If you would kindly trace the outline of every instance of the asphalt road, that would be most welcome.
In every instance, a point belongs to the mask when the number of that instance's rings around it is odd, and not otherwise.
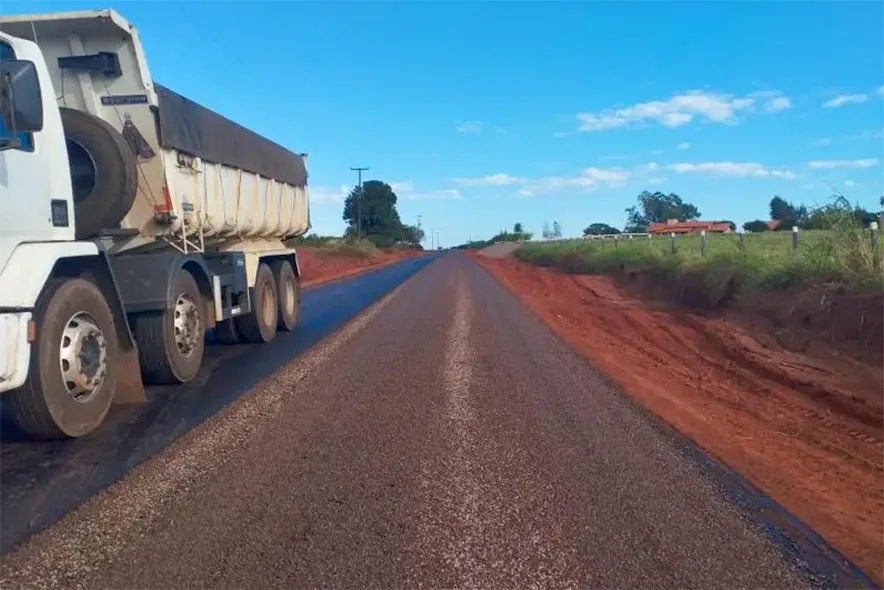
[[[478,266],[459,253],[443,256],[305,353],[279,367],[278,360],[297,351],[293,341],[276,352],[244,352],[236,363],[219,365],[199,391],[237,399],[54,525],[3,557],[1,587],[210,588],[691,587],[786,587],[870,585],[860,573],[782,510],[648,416],[569,349]],[[3,533],[14,501],[13,517],[30,506],[22,497],[8,494],[3,480]],[[374,284],[387,272],[400,279],[417,268],[404,265],[363,277],[363,288],[385,291]],[[278,369],[242,396],[223,393],[242,389],[243,374]],[[144,433],[118,431],[122,455],[130,458]],[[176,423],[178,413],[157,409],[152,423]]]

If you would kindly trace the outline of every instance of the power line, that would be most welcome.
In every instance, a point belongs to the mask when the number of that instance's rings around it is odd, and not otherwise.
[[[358,172],[358,189],[356,203],[357,212],[356,215],[357,235],[357,239],[361,239],[361,216],[363,192],[362,175],[362,171],[368,171],[370,167],[351,167],[349,170]]]

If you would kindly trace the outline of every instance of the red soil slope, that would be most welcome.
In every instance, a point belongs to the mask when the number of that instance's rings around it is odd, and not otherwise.
[[[303,275],[303,286],[309,286],[316,285],[360,273],[366,270],[394,263],[404,259],[421,255],[421,252],[411,250],[407,251],[382,252],[371,257],[348,256],[319,249],[298,248],[297,252],[300,269]]]
[[[474,258],[535,311],[557,334],[619,384],[625,392],[715,456],[724,461],[810,525],[879,582],[884,578],[884,445],[882,441],[884,376],[879,355],[848,356],[826,347],[803,347],[804,353],[785,349],[778,340],[735,317],[715,317],[671,309],[631,296],[608,277],[570,275],[509,260],[494,260],[478,256]]]

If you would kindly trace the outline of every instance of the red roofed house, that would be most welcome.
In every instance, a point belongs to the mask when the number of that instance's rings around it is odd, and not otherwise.
[[[653,235],[667,235],[672,233],[679,234],[699,234],[703,231],[710,233],[732,233],[730,224],[725,222],[697,221],[679,221],[675,219],[670,219],[663,223],[651,223],[647,232]]]

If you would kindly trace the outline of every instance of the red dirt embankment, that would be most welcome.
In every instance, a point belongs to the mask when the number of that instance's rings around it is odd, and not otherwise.
[[[328,250],[308,248],[297,248],[299,266],[303,276],[303,286],[307,287],[351,276],[370,269],[391,264],[409,258],[420,256],[423,252],[412,250],[383,251],[369,256],[348,255]]]
[[[800,353],[783,347],[790,344],[765,332],[749,317],[730,312],[714,316],[666,308],[658,302],[636,299],[610,277],[571,275],[518,262],[473,257],[504,285],[514,292],[562,338],[623,387],[625,392],[720,460],[727,463],[807,523],[878,581],[884,580],[884,446],[882,431],[884,424],[884,378],[880,353],[869,353],[877,347],[852,347],[867,354],[842,354],[851,347],[810,346],[805,333]],[[830,334],[823,333],[818,340],[831,344]],[[770,318],[770,301],[764,311]]]

